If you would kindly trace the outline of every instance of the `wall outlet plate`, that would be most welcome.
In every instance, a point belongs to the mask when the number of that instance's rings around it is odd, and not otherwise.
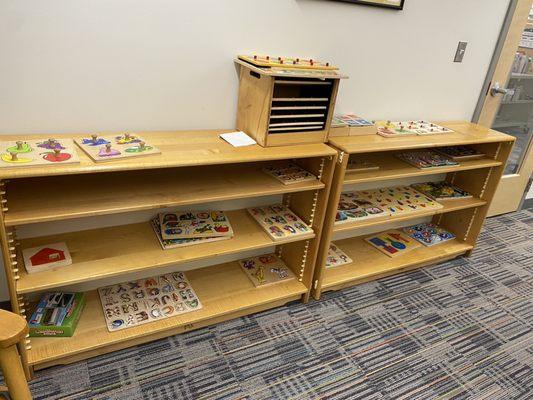
[[[454,59],[454,62],[461,63],[463,60],[464,55],[466,51],[466,48],[468,43],[460,41],[457,48]]]

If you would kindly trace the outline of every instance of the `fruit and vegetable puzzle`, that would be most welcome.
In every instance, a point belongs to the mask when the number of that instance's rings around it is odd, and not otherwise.
[[[36,140],[0,141],[1,154],[0,159],[0,167],[37,166],[54,165],[79,163],[79,158],[72,139],[63,139],[59,140],[51,138],[46,140]]]
[[[124,133],[123,135],[113,136],[100,136],[93,134],[90,138],[74,139],[78,145],[93,161],[98,162],[142,156],[153,155],[162,153],[155,146],[148,144],[146,140],[134,134]]]

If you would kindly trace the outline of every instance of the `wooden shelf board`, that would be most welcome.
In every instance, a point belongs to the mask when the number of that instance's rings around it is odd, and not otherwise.
[[[449,259],[464,253],[473,248],[473,246],[461,242],[457,239],[433,246],[429,247],[422,246],[405,254],[393,258],[389,257],[365,242],[363,237],[356,237],[333,242],[347,254],[355,262],[345,265],[326,269],[323,282],[323,288],[330,288],[350,282],[352,284],[358,281],[365,281],[373,277],[377,277],[395,273],[408,268]]]
[[[443,206],[443,208],[432,210],[428,210],[413,212],[392,216],[379,217],[370,219],[363,220],[351,223],[335,224],[333,231],[336,232],[343,232],[373,226],[400,221],[406,221],[418,218],[423,217],[446,213],[454,211],[482,206],[486,204],[486,201],[476,198],[471,198],[467,199],[462,199],[439,201]]]
[[[490,158],[486,158],[475,160],[461,161],[459,165],[455,166],[434,168],[422,169],[417,168],[399,159],[392,154],[369,154],[356,157],[358,159],[374,163],[380,166],[379,170],[355,172],[346,171],[344,185],[385,180],[396,179],[407,177],[428,175],[491,167],[502,165],[501,162]]]
[[[76,179],[60,176],[15,180],[8,183],[8,211],[3,218],[7,226],[118,213],[227,200],[298,192],[325,188],[319,180],[286,185],[261,171],[261,167],[254,164],[245,166],[239,165],[223,165],[215,167],[205,167],[183,168],[172,170],[155,170],[118,173],[99,175],[81,175]]]
[[[295,300],[308,291],[305,285],[295,279],[290,281],[261,288],[255,288],[236,262],[233,262],[185,272],[203,306],[200,310],[139,326],[111,333],[107,329],[97,291],[87,292],[87,303],[73,337],[67,338],[31,338],[32,349],[28,351],[29,363],[33,365],[47,363],[53,364],[53,360],[77,355],[96,350],[99,354],[131,346],[133,341],[140,343],[152,340],[158,337],[167,336],[174,332],[178,333],[232,318],[234,314],[244,310],[255,309],[262,306],[264,310],[269,303]]]
[[[19,256],[20,278],[17,282],[17,292],[28,293],[135,272],[193,261],[212,257],[268,247],[316,237],[314,233],[305,234],[289,240],[273,241],[245,209],[227,212],[235,234],[232,239],[167,250],[162,250],[149,222],[125,225],[21,240],[21,248],[29,248],[50,243],[66,242],[72,257],[73,265],[27,275],[22,260]]]
[[[448,121],[442,122],[436,121],[437,124],[444,126],[455,131],[452,133],[433,135],[417,135],[394,138],[387,138],[379,135],[349,136],[340,136],[330,137],[329,143],[341,150],[351,154],[387,151],[392,150],[406,150],[420,148],[427,148],[443,146],[463,145],[480,143],[509,142],[514,141],[515,137],[475,124],[462,121],[453,122]]]
[[[263,147],[255,145],[236,148],[219,138],[219,134],[231,131],[229,130],[205,131],[146,132],[135,132],[146,140],[149,144],[154,145],[161,150],[162,154],[100,163],[94,163],[81,149],[76,148],[81,163],[65,165],[41,167],[17,167],[0,169],[0,179],[60,175],[92,173],[191,166],[225,164],[277,160],[296,158],[306,158],[335,155],[335,151],[323,143],[299,144],[291,146],[269,147]],[[19,140],[48,139],[51,135],[5,135],[1,138],[6,141]],[[86,137],[90,134],[77,134],[61,135],[53,135],[56,139],[67,138],[81,138]],[[112,135],[107,132],[101,134]]]

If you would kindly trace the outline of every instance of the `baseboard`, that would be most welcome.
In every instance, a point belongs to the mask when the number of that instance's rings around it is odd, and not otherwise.
[[[522,207],[522,209],[533,209],[533,198],[528,199],[524,200]]]

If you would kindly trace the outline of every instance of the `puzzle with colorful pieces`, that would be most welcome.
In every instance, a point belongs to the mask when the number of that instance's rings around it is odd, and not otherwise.
[[[461,199],[472,198],[473,196],[469,193],[457,187],[446,182],[442,181],[443,182],[430,182],[414,184],[411,185],[414,189],[438,201],[454,199]]]
[[[44,294],[41,298],[28,322],[29,328],[29,335],[33,337],[72,337],[86,303],[85,295],[82,293],[53,292]]]
[[[285,206],[279,204],[275,205],[262,207],[249,208],[248,211],[252,216],[270,236],[275,241],[282,240],[298,236],[310,234],[314,231],[308,226],[295,214],[291,210]]]
[[[336,115],[332,118],[331,127],[344,127],[342,126],[354,127],[371,126],[374,124],[372,122],[365,119],[361,117],[351,114],[345,114],[343,115]]]
[[[161,230],[163,239],[181,239],[194,238],[217,237],[233,237],[233,230],[228,218],[223,211],[187,211],[185,212],[180,212],[159,214]]]
[[[199,244],[203,244],[211,242],[231,239],[231,236],[210,237],[200,238],[171,239],[163,239],[161,233],[161,227],[159,215],[151,220],[151,224],[155,234],[163,250],[166,250],[175,248],[195,245]]]
[[[413,152],[408,152],[400,153],[396,154],[396,157],[403,161],[420,169],[425,169],[446,167],[455,166],[459,165],[459,163],[444,156],[436,152],[432,151],[415,151]]]
[[[378,130],[378,134],[385,137],[396,137],[414,135],[427,135],[449,133],[455,132],[453,130],[427,121],[420,120],[414,121],[378,121],[376,124]]]
[[[366,200],[381,208],[386,212],[390,212],[392,216],[410,212],[416,212],[439,209],[444,207],[434,200],[409,186],[399,186],[369,190],[358,191],[357,196],[361,199]]]
[[[269,166],[262,169],[265,173],[271,176],[283,183],[284,185],[288,185],[302,182],[307,181],[316,181],[317,177],[296,164],[292,162],[285,163],[273,166]]]
[[[436,148],[435,151],[439,152],[445,156],[450,158],[455,161],[461,161],[479,159],[484,157],[486,155],[483,153],[481,153],[471,147],[467,146],[450,146],[448,147]]]
[[[100,288],[98,290],[108,330],[111,332],[156,321],[192,311],[196,311],[202,308],[200,301],[183,272],[175,272],[169,274],[127,282]]]
[[[330,268],[339,266],[349,264],[354,261],[336,245],[334,243],[330,243],[327,255],[326,264],[326,268]]]
[[[78,145],[93,161],[98,162],[134,157],[161,154],[160,150],[149,144],[142,138],[134,134],[124,133],[126,134],[115,136],[100,136],[93,134],[91,138],[75,139]]]
[[[28,274],[49,270],[55,268],[67,266],[72,264],[72,259],[65,242],[60,242],[47,245],[30,248],[22,250],[25,268]]]
[[[284,68],[324,70],[338,70],[338,67],[331,66],[329,62],[323,62],[312,59],[297,58],[265,55],[239,55],[238,58],[255,66],[265,68],[272,68],[279,67]]]
[[[64,164],[79,163],[79,158],[74,143],[72,139],[55,139],[51,138],[46,140],[10,141],[0,141],[0,147],[2,152],[1,157],[0,167],[36,166],[55,165],[55,166]]]
[[[335,224],[342,224],[366,219],[392,215],[387,211],[386,211],[367,199],[364,199],[356,192],[341,193],[337,210]]]
[[[426,246],[432,246],[438,244],[443,243],[447,241],[452,240],[456,237],[454,234],[443,229],[432,223],[424,223],[420,224],[403,228],[403,231],[408,235],[419,242]]]
[[[392,230],[384,232],[366,238],[365,240],[376,249],[390,257],[395,257],[417,248],[421,247],[421,244],[403,232],[396,230]]]
[[[245,259],[238,261],[240,266],[255,286],[258,287],[269,285],[289,280],[295,279],[295,275],[286,265],[283,261],[274,254],[268,254],[248,259]]]

